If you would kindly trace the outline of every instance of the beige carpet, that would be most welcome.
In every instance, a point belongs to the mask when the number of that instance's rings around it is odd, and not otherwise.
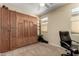
[[[49,45],[44,43],[37,43],[35,44],[30,45],[23,47],[19,48],[8,52],[2,53],[0,53],[1,56],[60,56],[63,52],[64,54],[64,49],[54,46]]]

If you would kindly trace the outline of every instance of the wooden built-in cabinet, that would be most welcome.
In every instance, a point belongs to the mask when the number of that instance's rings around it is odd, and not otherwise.
[[[29,15],[27,15],[14,11],[4,8],[1,7],[0,10],[0,52],[6,52],[10,50],[16,49],[16,48],[20,47],[34,43],[38,41],[37,38],[37,18]]]

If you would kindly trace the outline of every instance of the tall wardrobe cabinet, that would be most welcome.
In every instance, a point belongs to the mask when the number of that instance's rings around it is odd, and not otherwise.
[[[2,52],[6,52],[10,50],[16,49],[16,48],[28,45],[34,43],[38,41],[37,38],[37,18],[29,15],[24,14],[14,11],[10,10],[6,8],[2,8],[1,6],[0,11],[0,54]]]

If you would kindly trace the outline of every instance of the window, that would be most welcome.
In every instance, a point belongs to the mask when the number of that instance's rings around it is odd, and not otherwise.
[[[77,16],[72,17],[71,22],[72,20],[72,27],[71,25],[72,33],[79,33],[79,15]]]
[[[72,34],[79,34],[79,7],[77,8],[72,9],[72,15],[71,22],[71,26]]]
[[[45,17],[41,19],[41,33],[45,33],[43,32],[47,33],[47,27],[48,21],[48,17]]]

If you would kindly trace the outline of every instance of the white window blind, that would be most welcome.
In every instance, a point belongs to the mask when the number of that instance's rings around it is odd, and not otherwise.
[[[79,15],[75,16],[73,16],[71,20],[72,24],[71,22],[71,27],[72,33],[76,33],[74,34],[78,33],[77,34],[79,33]]]

